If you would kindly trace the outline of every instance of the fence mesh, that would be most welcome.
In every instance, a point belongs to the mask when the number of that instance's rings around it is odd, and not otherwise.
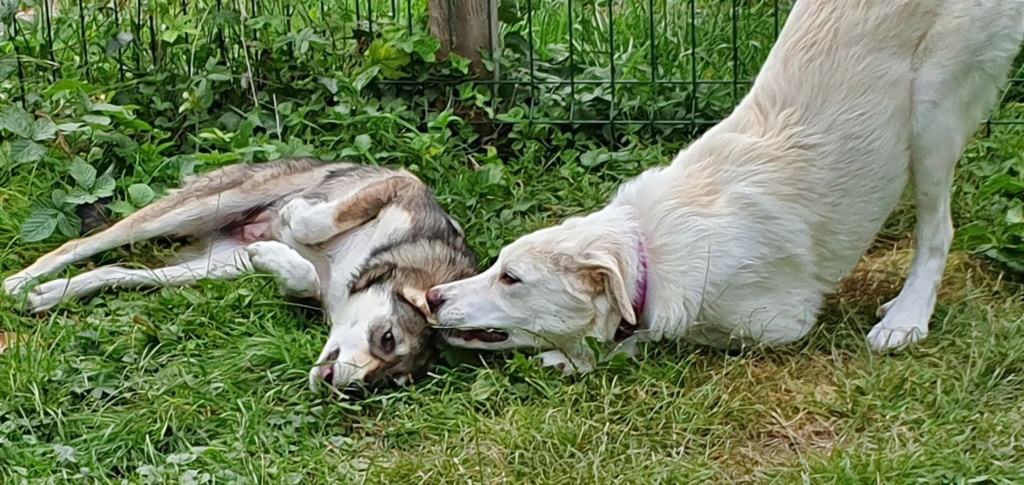
[[[474,123],[538,123],[596,127],[610,132],[648,129],[652,135],[678,131],[690,134],[722,119],[744,95],[784,22],[792,0],[503,0],[496,8],[501,49],[483,53],[483,64],[498,75],[468,82],[462,61],[411,70],[410,64],[431,64],[430,8],[455,8],[454,0],[87,0],[0,0],[0,83],[8,88],[7,98],[26,103],[32,100],[31,86],[69,79],[122,89],[166,83],[172,78],[206,77],[207,82],[235,82],[241,104],[266,102],[265,93],[284,96],[296,76],[327,78],[359,59],[376,56],[380,66],[365,82],[374,88],[367,93],[427,95],[427,109],[483,96],[463,116]],[[999,110],[987,124],[1019,124],[1017,105],[1024,97],[1017,72]],[[303,68],[294,72],[282,72],[272,60],[285,55]]]

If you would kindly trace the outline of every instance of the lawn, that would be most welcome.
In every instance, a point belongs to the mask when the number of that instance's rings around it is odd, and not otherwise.
[[[914,211],[906,198],[859,267],[834,295],[811,335],[793,346],[751,349],[734,355],[674,342],[648,346],[636,360],[612,362],[593,374],[565,378],[537,366],[525,355],[478,355],[450,352],[432,376],[406,388],[381,390],[361,399],[308,391],[305,377],[328,332],[318,311],[284,301],[266,276],[144,292],[108,292],[37,316],[18,311],[16,298],[0,297],[0,328],[14,341],[0,357],[0,483],[1024,483],[1024,160],[1024,127],[996,123],[969,147],[957,173],[954,217],[958,232],[929,337],[912,349],[885,356],[872,355],[864,342],[877,306],[896,294],[909,264]],[[87,73],[81,63],[25,63],[22,78],[0,69],[0,279],[81,231],[80,210],[102,201],[104,214],[114,220],[159,196],[183,175],[231,163],[306,154],[406,166],[435,188],[442,203],[464,226],[483,267],[503,245],[526,232],[601,206],[621,182],[651,166],[666,163],[702,123],[722,115],[744,88],[729,78],[750,79],[770,44],[775,15],[766,2],[734,2],[742,20],[735,33],[745,47],[731,50],[730,6],[699,1],[698,75],[707,85],[574,84],[577,79],[609,79],[608,52],[620,52],[617,79],[644,79],[648,5],[654,5],[664,46],[690,39],[688,2],[615,3],[618,47],[600,45],[608,4],[576,2],[592,23],[578,22],[572,43],[556,8],[542,9],[531,19],[516,15],[527,2],[507,2],[503,70],[509,80],[529,80],[529,61],[550,85],[489,87],[452,81],[426,87],[390,82],[438,77],[458,80],[463,64],[431,58],[436,46],[417,29],[426,21],[418,1],[413,32],[381,20],[374,40],[336,41],[269,13],[226,34],[261,32],[247,53],[235,46],[227,58],[250,55],[256,76],[241,62],[227,62],[201,8],[168,23],[181,35],[160,35],[160,60],[147,60],[145,50],[102,50],[110,26],[90,16],[89,37],[100,45]],[[106,253],[93,263],[154,264],[172,251],[164,245],[142,244]],[[659,55],[657,79],[685,79],[693,70],[685,45]],[[47,60],[39,29],[15,43],[0,43],[0,54]],[[595,120],[608,113],[645,123],[558,125],[524,123],[525,118],[566,120],[571,116]],[[72,56],[77,41],[72,20],[56,31],[57,56]],[[1012,89],[1000,109],[1000,119],[1017,119],[1021,100]],[[650,126],[652,118],[694,122],[677,126]],[[525,52],[517,39],[531,36],[539,47]],[[351,28],[367,26],[341,14],[335,21]],[[571,45],[579,65],[564,62]]]

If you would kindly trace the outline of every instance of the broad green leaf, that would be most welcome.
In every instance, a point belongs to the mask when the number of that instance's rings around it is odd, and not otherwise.
[[[146,205],[153,201],[155,195],[152,189],[147,184],[133,184],[128,189],[128,191],[132,204],[137,207],[141,207]]]
[[[70,133],[85,130],[89,128],[83,123],[61,123],[55,127],[62,133]]]
[[[126,201],[122,201],[118,200],[106,205],[106,208],[115,214],[121,217],[125,217],[133,213],[136,209],[133,205]]]
[[[70,462],[74,463],[77,462],[75,449],[69,446],[64,445],[60,444],[54,444],[53,448],[57,456],[57,462]]]
[[[86,189],[91,189],[95,183],[97,174],[96,169],[87,163],[80,159],[76,159],[70,166],[70,175],[74,178],[78,185]]]
[[[67,196],[65,200],[68,203],[76,205],[87,204],[95,202],[99,198],[82,187],[75,187]]]
[[[28,243],[41,241],[46,239],[52,235],[57,226],[56,211],[43,209],[36,211],[29,215],[22,224],[20,237],[22,241]]]
[[[353,82],[353,86],[356,92],[358,93],[376,77],[380,70],[380,67],[376,66],[371,66],[358,75]]]
[[[19,106],[11,105],[0,112],[0,130],[6,130],[22,138],[32,138],[33,133],[32,116]]]
[[[54,205],[59,208],[66,203],[67,196],[67,192],[62,189],[58,188],[53,190],[51,195],[51,199]]]
[[[106,116],[96,115],[85,115],[81,118],[88,123],[96,125],[108,126],[111,122],[110,118]]]
[[[62,235],[68,238],[75,238],[81,235],[82,220],[77,215],[62,213],[57,216],[57,229],[60,233]]]
[[[93,194],[100,198],[108,197],[112,196],[116,186],[115,180],[109,176],[105,175],[98,178],[93,189]]]
[[[328,89],[331,94],[336,94],[338,90],[338,84],[336,79],[328,77],[320,76],[317,79],[318,83],[322,85]]]
[[[1020,224],[1024,223],[1024,208],[1017,206],[1019,207],[1014,207],[1009,210],[1006,215],[1006,221],[1011,224]]]
[[[51,120],[45,119],[37,119],[33,126],[33,134],[32,138],[37,141],[43,141],[52,139],[56,136],[57,128],[55,124]]]
[[[12,160],[18,163],[32,163],[40,160],[46,155],[46,149],[41,145],[28,139],[20,139],[13,142],[11,145]]]
[[[365,134],[359,134],[355,139],[355,144],[360,150],[364,151],[368,151],[372,145],[372,140],[369,135]]]
[[[92,105],[92,111],[123,114],[127,116],[128,112],[124,107],[111,104],[107,103],[98,103]]]

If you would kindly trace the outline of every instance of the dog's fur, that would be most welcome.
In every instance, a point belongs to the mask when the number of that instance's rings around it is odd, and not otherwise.
[[[33,287],[26,296],[30,309],[44,312],[64,299],[84,297],[108,286],[133,287],[189,284],[201,279],[231,279],[253,270],[276,276],[283,294],[320,299],[332,327],[328,341],[310,373],[310,385],[315,388],[320,379],[339,387],[357,383],[374,383],[389,379],[403,384],[426,370],[437,352],[426,319],[428,313],[424,295],[431,286],[469,276],[476,265],[461,229],[439,206],[429,188],[407,171],[347,163],[324,163],[309,159],[288,159],[265,163],[232,165],[192,178],[185,186],[97,234],[69,242],[4,281],[4,290],[16,295],[34,279],[50,276],[72,263],[125,244],[161,236],[201,239],[189,257],[171,266],[153,270],[140,270],[108,265],[68,279],[56,279]]]
[[[971,134],[995,102],[1024,35],[1024,0],[799,0],[750,91],[732,114],[679,154],[670,166],[649,170],[621,188],[609,205],[596,213],[529,234],[504,248],[494,266],[478,276],[434,288],[428,296],[440,326],[456,330],[445,337],[455,345],[487,349],[540,347],[544,362],[569,369],[590,367],[585,337],[613,342],[617,330],[635,330],[641,339],[682,339],[723,348],[743,344],[784,344],[802,338],[813,326],[824,298],[852,269],[898,201],[911,177],[915,185],[918,216],[915,260],[900,296],[878,309],[881,320],[866,338],[874,351],[899,348],[925,337],[951,241],[950,194],[954,166]],[[463,331],[472,328],[489,329],[491,334]]]

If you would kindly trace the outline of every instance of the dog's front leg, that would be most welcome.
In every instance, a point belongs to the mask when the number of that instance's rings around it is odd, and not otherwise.
[[[271,275],[276,279],[281,293],[287,296],[320,299],[320,282],[315,266],[292,248],[282,243],[274,241],[259,241],[246,246],[253,268],[257,271]]]

